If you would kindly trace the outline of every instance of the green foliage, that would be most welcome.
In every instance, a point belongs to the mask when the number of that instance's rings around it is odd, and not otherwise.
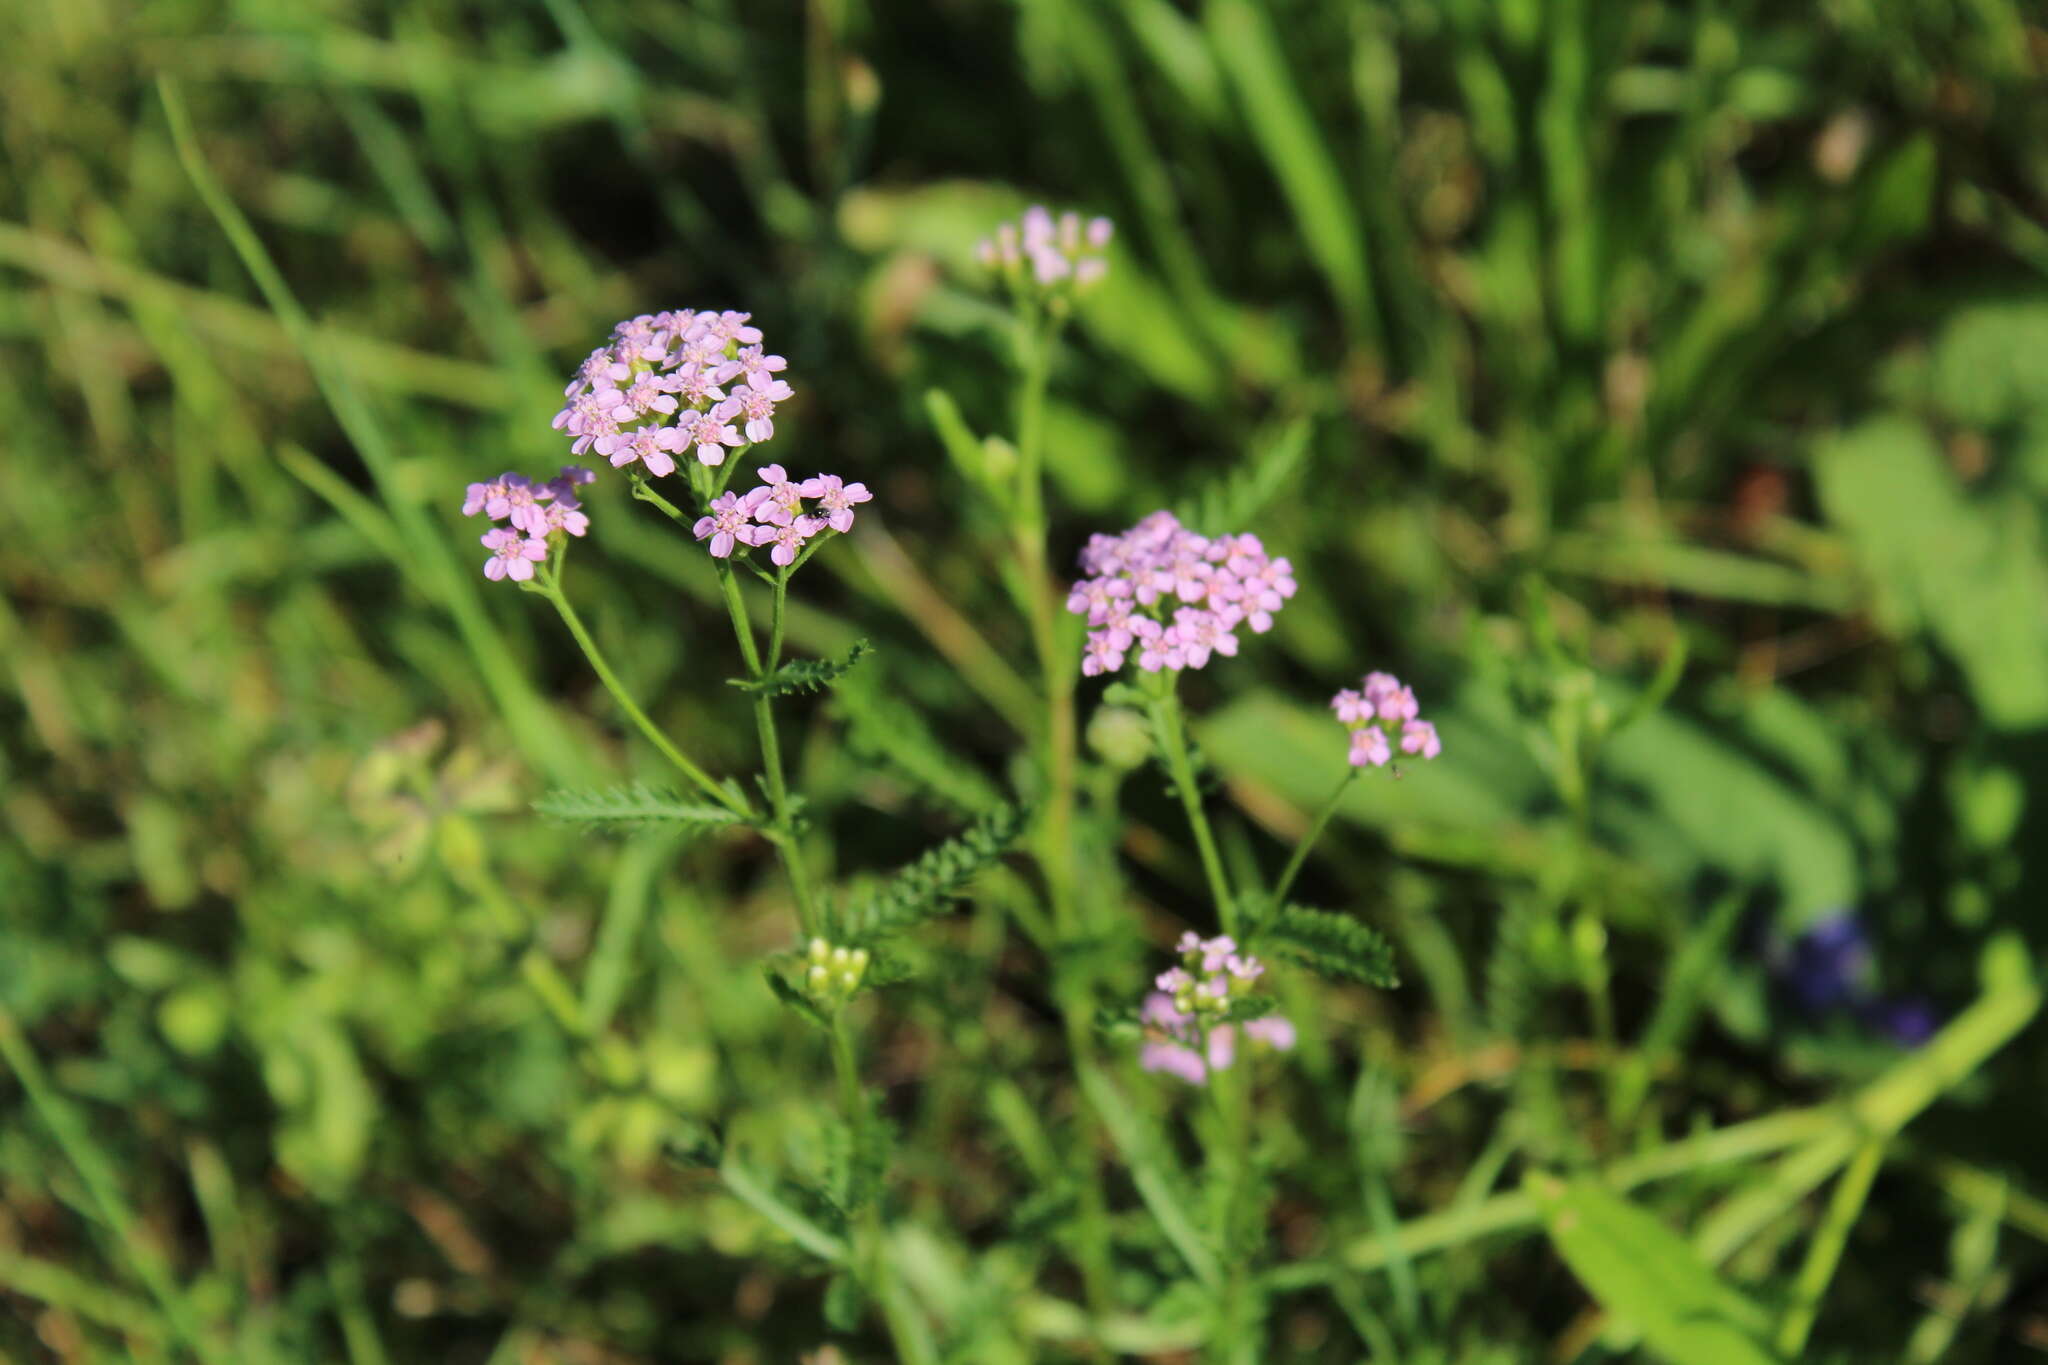
[[[1277,954],[1308,966],[1327,977],[1388,989],[1399,985],[1392,944],[1376,931],[1346,915],[1288,904],[1261,919],[1253,944],[1259,951]]]
[[[871,946],[945,910],[949,902],[978,873],[999,859],[1023,829],[1029,815],[1023,808],[1006,804],[981,816],[966,831],[930,849],[889,878],[870,896],[841,912],[833,939],[857,946]]]
[[[2037,5],[1752,6],[1125,0],[814,8],[799,42],[751,9],[594,0],[537,7],[112,1],[2,6],[0,247],[0,892],[0,1172],[17,1236],[0,1246],[0,1358],[234,1362],[814,1356],[1022,1365],[1115,1357],[1511,1362],[1743,1349],[1809,1250],[1853,1144],[1928,1111],[1850,1229],[1802,1360],[1996,1356],[2044,1228],[2034,1101],[2048,1043],[2012,990],[1970,1005],[1994,934],[2030,930],[2048,842],[2048,521],[2048,126]],[[1072,914],[1055,915],[1035,858],[876,893],[898,927],[974,896],[954,934],[891,938],[843,1015],[879,1122],[870,1140],[837,1117],[826,1032],[796,1027],[755,972],[794,933],[792,893],[764,839],[694,837],[738,822],[696,792],[612,786],[658,769],[540,601],[483,579],[464,483],[569,458],[550,422],[567,371],[618,317],[686,302],[751,309],[799,394],[733,486],[771,459],[866,480],[877,498],[791,585],[776,698],[829,685],[826,705],[777,705],[825,902],[922,818],[960,827],[1043,790],[1043,695],[1018,557],[992,501],[1018,482],[1013,320],[979,286],[973,240],[1043,196],[1117,221],[1111,269],[1051,345],[1044,433],[1048,563],[1162,505],[1290,556],[1302,588],[1270,631],[1180,682],[1228,872],[1254,886],[1333,787],[1344,746],[1324,700],[1374,667],[1413,681],[1446,752],[1352,782],[1297,886],[1388,931],[1410,983],[1372,1000],[1276,959],[1270,991],[1302,1043],[1240,1069],[1259,1195],[1233,1211],[1221,1181],[1237,1092],[1138,1071],[1144,984],[1181,928],[1217,929],[1173,794],[1082,745]],[[599,462],[564,587],[646,713],[735,792],[754,793],[755,725],[709,557]],[[1864,995],[1817,1018],[1790,1004],[1794,935],[1850,905],[1868,939]],[[1581,1164],[1630,1204],[1547,1209],[1510,1172]],[[1936,1042],[1904,1055],[1880,1025],[1902,1001],[1948,1022]],[[1559,1332],[1585,1305],[1555,1299],[1569,1267],[1601,1308],[1602,1342]],[[1078,680],[1078,722],[1141,690]],[[1071,1063],[1069,1002],[1103,1021]],[[758,629],[770,598],[740,575]]]
[[[553,789],[532,804],[535,811],[548,818],[566,823],[604,827],[657,825],[687,835],[698,835],[714,829],[747,823],[740,816],[720,806],[685,799],[672,788],[635,784],[605,788]]]
[[[836,659],[792,660],[759,679],[728,679],[729,684],[753,696],[770,698],[817,690],[836,683],[873,650],[870,642],[864,638],[856,641],[843,656]]]
[[[1528,1189],[1540,1208],[1552,1243],[1599,1303],[1624,1324],[1639,1332],[1654,1354],[1674,1365],[1770,1365],[1776,1358],[1763,1343],[1768,1324],[1762,1309],[1713,1273],[1696,1251],[1654,1216],[1590,1180],[1563,1181],[1539,1173],[1529,1178]]]

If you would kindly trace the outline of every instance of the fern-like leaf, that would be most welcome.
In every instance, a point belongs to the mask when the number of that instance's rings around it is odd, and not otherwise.
[[[1181,507],[1183,521],[1207,535],[1231,534],[1257,521],[1259,514],[1299,479],[1311,458],[1311,421],[1306,417],[1297,417],[1278,433],[1255,441],[1244,460],[1235,464],[1228,475],[1204,487]]]
[[[684,800],[674,790],[635,784],[623,787],[551,790],[533,804],[533,809],[544,816],[565,822],[602,826],[665,825],[693,835],[717,828],[747,823],[743,818],[722,806]]]
[[[864,638],[856,641],[844,656],[837,659],[792,660],[759,679],[728,679],[729,684],[756,697],[774,697],[817,690],[833,683],[849,671],[873,650],[870,642]]]
[[[874,669],[836,689],[834,701],[845,723],[847,747],[858,757],[883,764],[924,793],[962,815],[976,815],[1004,804],[1001,792],[982,772],[950,751],[931,730],[918,709],[903,702]]]
[[[1331,977],[1389,989],[1399,984],[1392,946],[1382,934],[1347,916],[1290,904],[1280,908],[1262,921],[1257,944]]]
[[[837,937],[839,941],[865,947],[939,913],[949,898],[977,873],[998,859],[1025,826],[1026,813],[1016,806],[1005,804],[985,814],[963,833],[932,848],[898,872],[869,899],[844,913]]]

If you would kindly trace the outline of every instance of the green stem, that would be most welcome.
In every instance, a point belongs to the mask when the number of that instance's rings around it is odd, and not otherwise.
[[[765,667],[765,672],[772,672],[779,666],[785,620],[786,590],[792,566],[781,566],[774,580],[769,644]]]
[[[636,499],[650,503],[680,525],[689,526],[693,523],[686,513],[653,489],[642,474],[631,474],[632,494]]]
[[[1214,836],[1204,812],[1186,740],[1184,722],[1177,695],[1169,690],[1150,699],[1149,706],[1158,745],[1178,793],[1195,837],[1207,882],[1224,933],[1234,936],[1237,931],[1237,914]]]
[[[1073,936],[1076,907],[1073,837],[1078,740],[1074,695],[1078,676],[1076,663],[1060,647],[1060,606],[1048,563],[1043,467],[1045,404],[1051,343],[1057,326],[1032,314],[1018,320],[1016,352],[1019,375],[1016,403],[1017,465],[1011,527],[1019,570],[1024,581],[1031,634],[1040,669],[1046,708],[1042,753],[1046,782],[1041,858],[1057,928],[1063,937]]]
[[[1281,905],[1312,848],[1317,842],[1335,813],[1350,784],[1358,775],[1361,769],[1347,766],[1345,773],[1325,803],[1314,817],[1308,829],[1297,843],[1273,888],[1271,895],[1271,905],[1276,908]]]
[[[784,778],[780,746],[770,698],[760,694],[754,698],[753,706],[775,830],[775,839],[791,888],[801,932],[807,937],[814,933],[819,922],[809,875],[799,847],[789,797]],[[718,561],[718,572],[725,600],[749,674],[758,680],[766,673],[734,571],[728,562]],[[778,580],[773,640],[770,648],[780,650],[781,584]]]
[[[612,697],[652,745],[678,769],[709,796],[738,815],[751,820],[755,816],[750,806],[711,778],[706,771],[686,756],[637,704],[602,655],[582,621],[561,590],[555,565],[543,566],[538,590],[553,604],[599,678]]]
[[[923,1363],[937,1361],[936,1349],[924,1324],[917,1319],[914,1305],[907,1301],[888,1257],[881,1214],[876,1199],[869,1198],[860,1210],[853,1231],[852,1271],[872,1295],[883,1316],[900,1360]],[[844,1009],[832,1015],[831,1045],[840,1103],[856,1147],[865,1141],[869,1107],[860,1079],[851,1030]]]
[[[1221,1306],[1221,1324],[1212,1357],[1223,1365],[1243,1360],[1245,1346],[1252,1337],[1253,1297],[1250,1270],[1258,1247],[1246,1227],[1246,1204],[1251,1185],[1251,1060],[1248,1047],[1240,1046],[1236,1066],[1211,1073],[1211,1086],[1223,1139],[1225,1168],[1222,1231],[1224,1285]]]
[[[1886,1143],[1880,1137],[1866,1140],[1837,1182],[1824,1218],[1814,1235],[1807,1257],[1794,1283],[1792,1298],[1777,1334],[1776,1349],[1785,1360],[1800,1359],[1827,1288],[1838,1265],[1852,1227],[1859,1216],[1884,1155]]]

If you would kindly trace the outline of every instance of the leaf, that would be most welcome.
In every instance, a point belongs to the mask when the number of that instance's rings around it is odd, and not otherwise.
[[[683,800],[673,789],[637,784],[605,788],[553,789],[532,804],[537,813],[564,822],[600,825],[660,824],[678,827],[681,832],[694,835],[715,828],[748,823],[742,817],[720,806]]]
[[[1205,486],[1182,506],[1182,519],[1192,527],[1208,535],[1231,535],[1256,522],[1261,514],[1279,498],[1300,475],[1309,461],[1311,424],[1306,416],[1296,418],[1275,436],[1263,435],[1252,443],[1243,460],[1234,463],[1229,473]]]
[[[905,704],[869,671],[836,690],[837,708],[847,727],[847,746],[858,757],[887,764],[894,772],[955,811],[970,815],[990,810],[1002,804],[1001,792],[983,773],[951,752],[931,731],[918,709]]]
[[[1611,1314],[1637,1329],[1652,1352],[1676,1365],[1772,1365],[1776,1358],[1761,1342],[1769,1324],[1763,1310],[1717,1276],[1692,1247],[1659,1220],[1594,1180],[1565,1181],[1538,1173],[1526,1182],[1556,1249],[1591,1294]]]
[[[782,973],[774,962],[763,963],[763,975],[771,990],[783,1004],[817,1027],[829,1030],[832,1023],[815,1002],[798,990]]]
[[[836,1331],[850,1334],[859,1328],[866,1309],[866,1295],[857,1278],[847,1271],[841,1270],[833,1275],[828,1283],[823,1310],[826,1322]]]
[[[872,644],[864,637],[856,641],[840,659],[792,660],[759,679],[728,679],[728,684],[757,697],[774,697],[813,691],[834,683],[872,652]]]
[[[1829,519],[1849,533],[1879,591],[1878,619],[1893,631],[1926,630],[1956,662],[1990,725],[2003,729],[2027,729],[2048,722],[2048,577],[2042,570],[2039,526],[2033,510],[2015,498],[1991,504],[1965,495],[1929,433],[1915,421],[1896,416],[1864,423],[1832,441],[1815,460],[1819,493]]]
[[[1394,964],[1392,946],[1384,936],[1349,916],[1289,904],[1282,907],[1260,925],[1258,945],[1308,966],[1326,976],[1391,989],[1400,983]]]
[[[873,897],[845,914],[835,938],[851,946],[866,946],[909,927],[941,911],[946,900],[974,875],[997,859],[1022,830],[1027,816],[1021,808],[1006,803],[982,816],[967,831],[935,847],[895,874]]]

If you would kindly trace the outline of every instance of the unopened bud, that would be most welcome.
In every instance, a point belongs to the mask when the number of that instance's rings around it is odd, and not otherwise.
[[[809,942],[807,949],[808,960],[815,964],[821,964],[826,961],[830,951],[830,946],[823,938],[813,937]]]
[[[809,990],[814,994],[822,993],[830,984],[830,974],[827,968],[821,965],[813,965],[806,974],[806,983]]]

